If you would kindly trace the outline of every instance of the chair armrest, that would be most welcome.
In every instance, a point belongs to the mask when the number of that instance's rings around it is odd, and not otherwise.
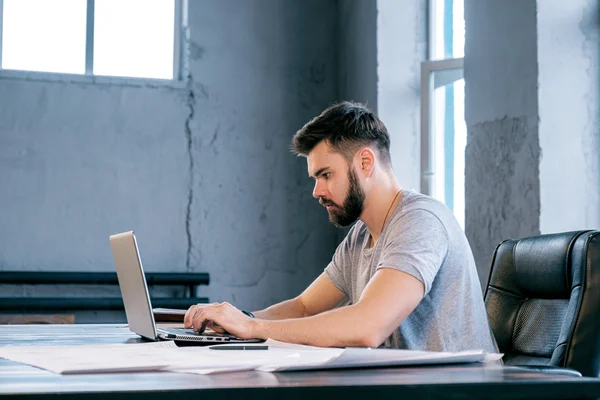
[[[543,365],[514,365],[522,369],[538,372],[546,374],[565,375],[569,376],[582,377],[581,373],[573,369],[555,366]]]

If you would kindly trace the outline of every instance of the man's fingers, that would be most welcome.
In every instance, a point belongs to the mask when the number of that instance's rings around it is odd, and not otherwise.
[[[197,331],[197,327],[201,325],[200,313],[197,309],[192,317],[191,328],[195,331]]]
[[[194,331],[201,333],[205,331],[207,327],[217,332],[225,332],[227,331],[214,320],[224,313],[227,308],[232,306],[227,303],[214,303],[210,305],[200,304],[191,307],[186,314],[186,327],[190,327],[194,329]]]
[[[196,311],[196,306],[191,306],[187,311],[184,317],[184,326],[185,328],[189,328],[192,327],[193,319],[194,315]]]
[[[207,329],[210,329],[218,333],[225,333],[226,331],[225,329],[213,321],[210,321],[207,327]]]
[[[202,323],[202,324],[199,330],[198,331],[199,333],[203,333],[205,330],[207,326],[211,321],[207,319],[205,319]]]
[[[195,331],[202,333],[206,328],[206,325],[210,322],[210,318],[207,317],[208,311],[206,308],[198,308],[193,318],[192,327]]]

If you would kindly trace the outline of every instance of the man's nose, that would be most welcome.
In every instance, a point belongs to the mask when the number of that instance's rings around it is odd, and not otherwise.
[[[325,197],[325,193],[324,186],[317,180],[315,183],[315,185],[313,191],[313,197],[316,198]]]

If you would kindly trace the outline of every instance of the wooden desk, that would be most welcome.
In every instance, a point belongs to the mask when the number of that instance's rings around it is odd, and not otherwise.
[[[195,398],[224,400],[232,398],[251,399],[272,399],[321,398],[330,400],[362,398],[368,400],[377,398],[386,399],[482,398],[491,399],[545,399],[600,398],[600,379],[582,378],[558,374],[546,374],[517,368],[494,365],[471,364],[412,368],[383,368],[276,373],[244,372],[209,375],[199,375],[168,373],[145,373],[93,374],[70,376],[62,376],[0,358],[0,394],[8,398],[54,398],[67,399],[75,398],[164,399],[173,400]],[[9,325],[0,327],[0,345],[67,345],[133,343],[141,341],[123,325]]]

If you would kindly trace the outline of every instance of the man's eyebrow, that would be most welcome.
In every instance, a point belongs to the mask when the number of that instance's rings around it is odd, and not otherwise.
[[[316,172],[314,176],[314,177],[309,174],[309,177],[315,178],[315,179],[319,177],[322,174],[328,169],[331,167],[327,166],[322,168],[321,168],[318,170]]]

